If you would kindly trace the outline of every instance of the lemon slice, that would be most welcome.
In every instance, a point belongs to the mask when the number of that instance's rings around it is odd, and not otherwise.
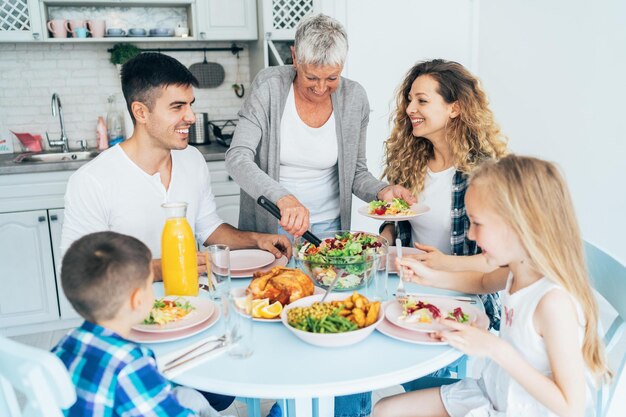
[[[257,318],[261,318],[262,317],[260,311],[265,307],[269,306],[269,298],[266,298],[262,299],[252,300],[252,316]]]
[[[260,314],[261,318],[270,319],[276,318],[277,316],[281,314],[283,308],[281,303],[277,301],[276,302],[270,305],[264,306],[264,307],[260,309]]]
[[[241,297],[234,297],[233,299],[236,307],[241,310],[245,311],[249,308],[248,305],[248,296],[243,296]]]

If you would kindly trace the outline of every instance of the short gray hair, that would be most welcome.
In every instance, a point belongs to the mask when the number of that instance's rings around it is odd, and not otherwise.
[[[297,63],[309,64],[319,66],[343,66],[345,62],[348,50],[348,43],[346,31],[341,23],[334,19],[321,13],[310,15],[301,20],[296,29],[294,46]]]

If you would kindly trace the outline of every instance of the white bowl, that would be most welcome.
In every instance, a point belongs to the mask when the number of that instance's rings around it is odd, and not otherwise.
[[[363,340],[370,335],[384,318],[384,312],[382,308],[380,309],[377,321],[371,325],[357,330],[340,333],[316,333],[304,331],[295,328],[290,325],[287,320],[287,312],[294,307],[305,307],[309,306],[323,298],[324,294],[317,294],[297,300],[284,308],[281,314],[281,320],[284,326],[299,338],[308,343],[316,346],[327,347],[338,347],[352,345],[357,343]],[[331,301],[344,300],[350,296],[350,294],[342,293],[330,293],[324,302]]]

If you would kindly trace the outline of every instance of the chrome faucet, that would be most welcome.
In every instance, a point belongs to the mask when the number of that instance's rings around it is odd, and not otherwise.
[[[57,93],[53,93],[51,102],[52,112],[53,116],[59,115],[60,124],[61,132],[61,138],[57,140],[50,140],[47,131],[46,136],[49,146],[62,146],[62,152],[67,153],[69,152],[68,140],[67,136],[65,132],[61,101]]]

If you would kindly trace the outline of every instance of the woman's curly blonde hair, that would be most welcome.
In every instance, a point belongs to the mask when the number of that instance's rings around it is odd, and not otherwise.
[[[451,147],[454,164],[457,170],[468,173],[484,159],[498,159],[506,154],[506,139],[501,133],[499,127],[495,122],[485,94],[479,84],[479,80],[460,64],[456,62],[438,59],[430,61],[420,62],[410,69],[396,92],[396,110],[391,119],[394,126],[390,136],[385,144],[385,168],[383,174],[391,184],[400,184],[417,194],[423,190],[428,161],[434,156],[433,144],[426,138],[413,136],[411,122],[406,112],[409,103],[408,96],[412,85],[416,78],[423,75],[429,75],[439,83],[438,92],[447,104],[458,102],[460,110],[458,117],[452,118],[447,125],[446,134]]]

